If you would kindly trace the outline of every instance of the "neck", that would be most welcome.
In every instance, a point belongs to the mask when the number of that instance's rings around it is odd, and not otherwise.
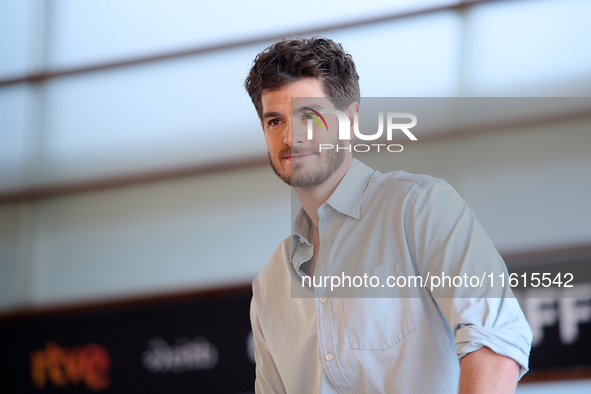
[[[310,218],[315,229],[318,229],[319,219],[317,211],[320,206],[326,202],[336,189],[352,163],[352,157],[347,155],[341,166],[324,182],[320,185],[314,187],[304,188],[294,188],[294,191],[302,207]]]

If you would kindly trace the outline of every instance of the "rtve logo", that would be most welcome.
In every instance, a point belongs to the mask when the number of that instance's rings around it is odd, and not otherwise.
[[[89,389],[97,391],[106,389],[110,385],[111,379],[109,373],[111,365],[111,357],[103,345],[93,343],[82,346],[75,346],[71,349],[63,348],[53,341],[47,341],[44,349],[31,352],[31,378],[37,388],[42,389],[46,387],[48,381],[56,387],[64,387],[69,384],[79,385],[82,381]]]
[[[319,125],[320,129],[324,131],[323,124],[328,131],[328,125],[322,114],[332,114],[336,115],[338,122],[338,134],[340,140],[350,140],[350,121],[348,116],[345,112],[334,109],[314,109],[307,106],[301,108],[305,111],[302,113],[308,117],[307,124],[307,139],[312,140],[314,131],[314,122]],[[391,142],[395,130],[400,130],[412,141],[419,140],[408,130],[417,125],[417,120],[416,116],[410,113],[396,112],[388,112],[386,116],[386,139]],[[332,144],[319,144],[319,151],[332,149],[353,151],[358,152],[368,152],[374,147],[379,152],[381,147],[385,147],[388,152],[402,152],[403,146],[399,144],[375,144],[352,144],[348,146],[335,146]],[[378,112],[378,130],[373,134],[362,134],[359,129],[359,115],[356,111],[354,114],[353,131],[356,137],[364,141],[374,141],[380,138],[384,131],[384,112]],[[394,119],[409,119],[411,122],[401,123],[395,122]]]

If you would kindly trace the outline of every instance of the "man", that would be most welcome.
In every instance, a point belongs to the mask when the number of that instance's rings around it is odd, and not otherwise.
[[[453,286],[437,288],[399,289],[388,297],[334,291],[329,287],[304,286],[306,276],[324,277],[345,272],[360,276],[367,274],[381,278],[404,276],[462,275],[468,273],[505,272],[504,263],[465,203],[446,182],[426,176],[398,172],[382,174],[353,159],[347,141],[338,139],[335,117],[325,116],[325,128],[316,127],[310,140],[305,129],[310,117],[319,110],[337,109],[347,114],[351,125],[359,108],[360,95],[355,65],[339,44],[324,38],[282,40],[259,53],[244,84],[258,113],[268,147],[271,166],[277,175],[292,187],[302,207],[294,221],[292,234],[283,241],[253,283],[251,311],[256,363],[256,392],[263,393],[468,393],[514,393],[518,378],[527,371],[531,332],[510,289],[501,289],[496,298],[492,293],[477,292],[472,299]],[[342,149],[319,150],[320,144],[329,144]]]

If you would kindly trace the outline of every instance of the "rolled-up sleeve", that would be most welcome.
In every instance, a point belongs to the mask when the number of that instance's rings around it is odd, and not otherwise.
[[[500,275],[507,275],[507,269],[500,255],[466,203],[450,185],[441,180],[433,180],[415,193],[407,209],[405,226],[408,232],[411,253],[420,275],[427,280],[427,288],[447,322],[455,339],[456,353],[459,358],[484,346],[489,348],[498,354],[512,358],[521,365],[521,377],[528,369],[528,361],[532,337],[531,330],[506,280],[502,283]],[[430,286],[433,282],[426,279],[435,277],[463,278],[450,285]]]
[[[461,310],[455,319],[456,323],[455,337],[456,353],[459,358],[484,346],[488,347],[496,353],[513,359],[520,364],[520,378],[528,371],[528,362],[532,338],[531,331],[515,298],[489,298],[485,299],[459,299],[453,300],[454,303],[465,304],[452,306],[453,310]]]

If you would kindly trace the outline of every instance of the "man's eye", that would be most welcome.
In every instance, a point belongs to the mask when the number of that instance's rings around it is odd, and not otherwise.
[[[270,126],[277,126],[281,124],[281,121],[278,119],[273,119],[268,122],[269,127]]]

